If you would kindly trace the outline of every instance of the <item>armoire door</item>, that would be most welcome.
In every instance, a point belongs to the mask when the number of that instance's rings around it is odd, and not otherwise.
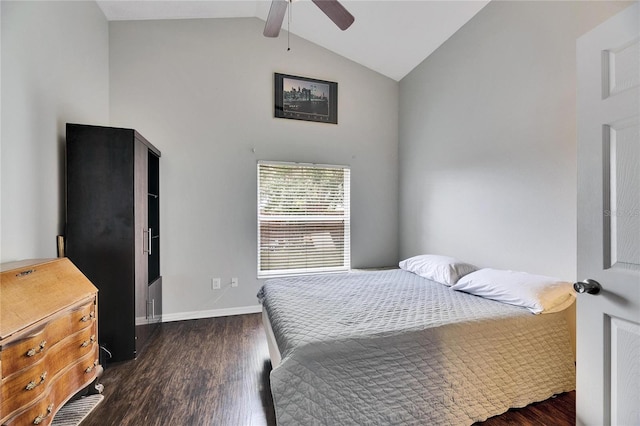
[[[148,338],[150,333],[148,319],[148,262],[149,254],[152,249],[151,239],[152,237],[148,223],[148,147],[143,143],[136,139],[134,143],[134,181],[135,203],[134,211],[135,245],[135,284],[136,350],[138,354]]]

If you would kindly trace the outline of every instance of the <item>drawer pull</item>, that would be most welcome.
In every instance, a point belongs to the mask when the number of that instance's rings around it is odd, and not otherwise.
[[[16,273],[16,277],[23,277],[31,274],[35,272],[37,270],[33,269],[29,269],[31,270],[26,270],[21,272],[17,274]]]
[[[25,390],[30,391],[34,389],[45,382],[47,376],[47,372],[45,370],[40,376],[40,381],[36,383],[35,381],[31,381],[26,385]]]
[[[82,322],[86,322],[94,318],[96,313],[92,312],[87,316],[88,315],[83,316],[80,320]]]
[[[43,422],[46,418],[50,416],[53,411],[54,406],[55,405],[51,404],[47,407],[47,412],[46,414],[38,415],[38,416],[34,418],[33,423],[35,425],[37,425]]]
[[[32,348],[27,351],[26,354],[27,357],[32,357],[41,352],[44,351],[47,342],[44,339],[41,343],[40,341],[39,347],[35,348]]]
[[[86,347],[95,342],[95,335],[92,335],[89,340],[83,341],[83,343],[81,345],[82,348]]]
[[[95,360],[93,364],[85,369],[84,372],[86,374],[91,373],[96,366],[98,365],[99,361],[97,360]]]

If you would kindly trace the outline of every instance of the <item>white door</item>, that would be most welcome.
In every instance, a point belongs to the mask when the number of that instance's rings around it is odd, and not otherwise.
[[[603,287],[598,294],[579,293],[577,304],[577,425],[640,425],[640,23],[640,8],[637,2],[578,39],[577,45],[578,195],[578,280],[595,280]]]

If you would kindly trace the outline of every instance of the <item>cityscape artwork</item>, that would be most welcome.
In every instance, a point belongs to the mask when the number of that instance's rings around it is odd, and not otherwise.
[[[333,82],[275,73],[275,117],[328,123],[337,124],[337,83]]]

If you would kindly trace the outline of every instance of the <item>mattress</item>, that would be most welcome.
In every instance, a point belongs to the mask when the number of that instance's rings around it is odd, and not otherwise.
[[[271,371],[271,388],[278,425],[363,425],[411,425],[442,424],[465,425],[502,413],[512,407],[521,407],[550,397],[555,394],[575,389],[575,367],[567,323],[562,313],[534,315],[525,309],[454,291],[448,287],[402,270],[391,270],[275,279],[268,280],[258,294],[272,330],[281,360]]]

